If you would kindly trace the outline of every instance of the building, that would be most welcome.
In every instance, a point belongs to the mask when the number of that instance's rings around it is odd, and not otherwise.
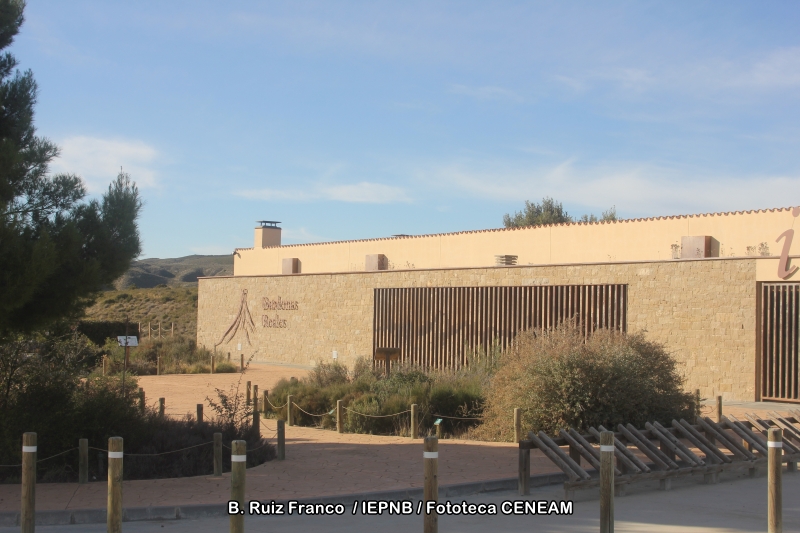
[[[234,276],[199,279],[198,343],[218,352],[254,354],[256,359],[309,365],[337,356],[339,361],[349,365],[359,356],[371,357],[377,347],[400,347],[402,360],[438,367],[461,365],[469,351],[493,345],[505,348],[519,330],[550,327],[573,317],[587,333],[601,326],[632,332],[645,330],[649,338],[666,343],[681,363],[690,389],[699,388],[704,398],[720,395],[729,400],[798,400],[798,317],[800,313],[800,276],[797,265],[800,245],[792,240],[800,208],[777,209],[478,231],[281,246],[279,223],[264,221],[255,230],[255,247],[235,250]]]

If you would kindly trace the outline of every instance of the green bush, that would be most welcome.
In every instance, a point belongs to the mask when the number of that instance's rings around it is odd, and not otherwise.
[[[553,331],[540,334],[529,332],[519,335],[510,349],[503,356],[489,387],[483,425],[475,430],[474,435],[485,440],[513,440],[512,412],[514,408],[522,408],[523,429],[555,434],[562,428],[572,427],[582,431],[602,425],[610,429],[621,423],[630,423],[641,429],[647,421],[659,421],[668,425],[673,418],[690,417],[693,395],[683,391],[684,381],[678,370],[678,364],[662,344],[646,340],[643,334],[627,335],[604,330],[595,332],[585,343],[581,332],[572,325],[566,325]]]
[[[222,362],[215,365],[215,373],[235,373],[238,371],[237,367],[230,363],[226,362]]]
[[[345,430],[359,433],[409,435],[410,416],[407,412],[413,403],[418,404],[420,433],[431,432],[437,414],[451,417],[479,417],[482,409],[483,391],[481,377],[468,371],[456,372],[426,372],[414,366],[404,366],[393,370],[389,378],[373,372],[371,361],[359,358],[351,372],[338,363],[321,363],[303,380],[282,380],[270,391],[269,401],[280,409],[269,408],[273,416],[286,419],[286,399],[290,393],[300,409],[293,410],[296,424],[326,428],[335,428],[335,414],[329,414],[336,406],[337,399],[342,401],[346,409]],[[446,418],[441,425],[447,434],[456,435],[475,425],[477,421]]]
[[[161,363],[161,374],[168,374],[209,373],[212,352],[196,345],[195,341],[181,336],[144,339],[138,347],[130,348],[128,371],[136,375],[155,375],[157,371],[157,361],[160,356]],[[116,340],[108,338],[102,350],[108,357],[111,373],[118,373],[122,371],[124,359],[124,348],[119,346]]]

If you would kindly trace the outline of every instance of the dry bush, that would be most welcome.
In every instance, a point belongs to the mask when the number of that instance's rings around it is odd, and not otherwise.
[[[629,423],[641,428],[645,422],[657,420],[663,423],[691,414],[693,395],[683,391],[684,380],[678,370],[678,364],[662,344],[646,340],[642,333],[629,335],[604,330],[598,331],[585,342],[579,330],[569,324],[552,331],[536,334],[528,332],[519,335],[510,349],[503,356],[488,391],[483,425],[474,431],[474,437],[490,440],[513,440],[512,416],[514,408],[522,408],[523,429],[556,434],[559,429],[572,427],[584,432],[588,427],[602,425],[610,429],[620,423]]]

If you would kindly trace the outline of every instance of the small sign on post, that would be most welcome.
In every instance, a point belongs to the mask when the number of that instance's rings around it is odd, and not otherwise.
[[[390,361],[399,361],[401,352],[400,348],[387,347],[389,348],[376,348],[374,356],[374,360],[383,361],[385,362],[385,374],[387,378],[390,374]]]
[[[138,338],[135,336],[118,336],[117,339],[120,347],[138,347]]]

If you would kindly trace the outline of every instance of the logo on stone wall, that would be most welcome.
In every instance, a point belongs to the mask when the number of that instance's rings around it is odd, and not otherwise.
[[[783,239],[784,239],[783,248],[780,257],[777,274],[779,278],[786,280],[793,275],[798,270],[798,266],[792,266],[789,270],[789,255],[794,233],[793,227],[784,232],[776,239],[776,243]],[[800,215],[800,207],[794,207],[792,210],[792,214],[795,219]],[[793,220],[792,227],[794,222]]]
[[[231,342],[239,331],[243,332],[247,341],[248,345],[252,345],[249,335],[251,333],[255,333],[255,324],[250,313],[247,298],[248,290],[243,288],[238,314],[220,340],[215,345],[215,347],[225,343]]]

